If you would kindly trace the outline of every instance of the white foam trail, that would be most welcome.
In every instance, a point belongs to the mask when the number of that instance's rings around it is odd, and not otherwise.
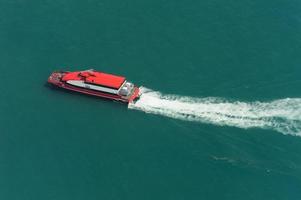
[[[224,125],[242,128],[255,128],[272,129],[282,133],[301,136],[301,98],[289,98],[276,100],[269,102],[250,102],[230,101],[220,98],[213,97],[205,98],[184,97],[175,95],[164,95],[159,92],[148,89],[144,87],[140,87],[142,94],[139,100],[135,103],[129,104],[129,109],[134,109],[143,111],[149,113],[157,114],[178,119],[208,123],[224,126]]]

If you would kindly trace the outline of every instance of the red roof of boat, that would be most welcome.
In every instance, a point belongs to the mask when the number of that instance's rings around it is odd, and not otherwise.
[[[64,80],[62,81],[75,80],[85,80],[85,82],[96,84],[109,87],[118,89],[122,84],[125,80],[125,77],[119,76],[114,75],[101,72],[93,71],[86,71],[82,72],[70,72],[66,74],[65,75],[62,79]]]

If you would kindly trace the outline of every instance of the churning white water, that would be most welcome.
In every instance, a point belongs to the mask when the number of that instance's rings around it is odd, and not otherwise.
[[[269,102],[251,102],[229,101],[225,99],[213,97],[203,98],[184,97],[176,95],[165,95],[158,92],[142,87],[140,87],[142,94],[139,100],[134,103],[129,104],[129,109],[134,109],[143,111],[149,113],[157,114],[178,119],[208,123],[222,126],[227,125],[242,128],[255,128],[272,129],[282,133],[301,136],[301,98],[289,98],[276,100]]]

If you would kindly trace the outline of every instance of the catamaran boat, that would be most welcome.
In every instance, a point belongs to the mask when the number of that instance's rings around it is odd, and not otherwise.
[[[68,71],[56,71],[52,73],[48,79],[49,83],[58,87],[73,91],[95,96],[106,98],[127,103],[131,103],[139,98],[139,88],[132,83],[126,80],[126,78],[122,76],[118,76],[102,72],[96,71],[90,68],[90,70],[70,72]]]

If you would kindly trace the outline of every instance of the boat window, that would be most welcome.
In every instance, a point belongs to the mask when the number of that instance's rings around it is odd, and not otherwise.
[[[127,96],[131,94],[133,90],[134,86],[132,83],[128,82],[127,82],[124,84],[123,85],[119,91],[119,94],[123,96]]]

